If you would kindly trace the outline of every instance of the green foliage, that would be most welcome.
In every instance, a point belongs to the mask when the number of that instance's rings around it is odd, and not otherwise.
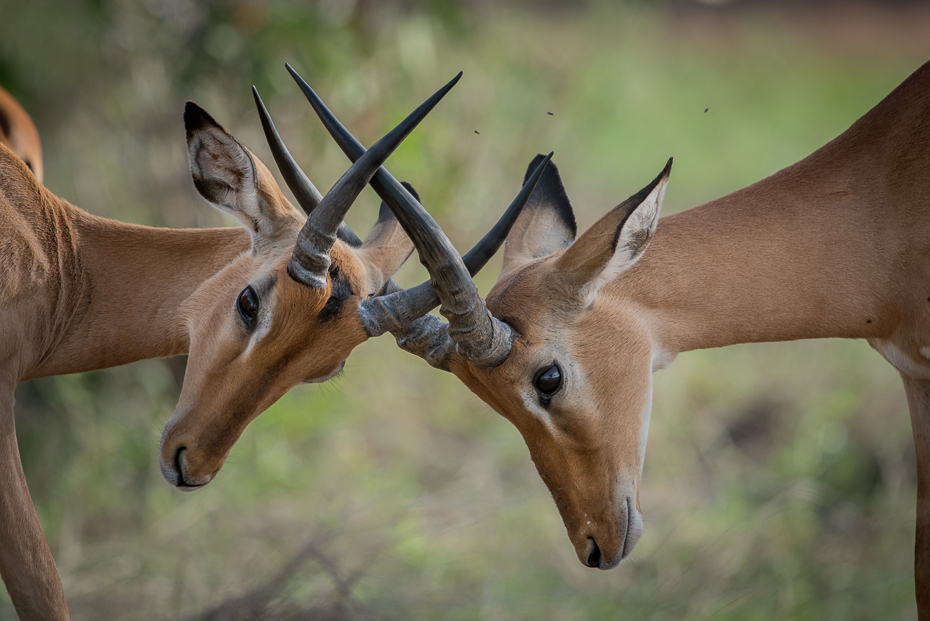
[[[27,477],[62,576],[74,619],[248,618],[509,619],[892,619],[913,617],[913,452],[903,395],[894,371],[863,343],[833,341],[747,346],[686,354],[656,378],[654,413],[641,497],[646,532],[631,560],[609,573],[581,567],[517,431],[450,377],[401,352],[385,337],[361,346],[333,383],[295,388],[248,428],[215,483],[190,496],[171,490],[158,473],[156,450],[162,426],[175,408],[184,361],[150,361],[114,370],[28,382],[17,389],[17,424]],[[320,188],[327,188],[347,167],[282,67],[293,64],[362,141],[369,144],[461,68],[465,79],[390,160],[392,172],[413,184],[461,250],[477,240],[514,196],[531,157],[553,149],[583,227],[651,180],[671,154],[676,160],[666,204],[671,213],[737,189],[801,158],[845,129],[926,59],[907,29],[881,30],[883,13],[861,17],[879,33],[873,42],[850,47],[814,13],[801,28],[753,12],[664,12],[644,3],[594,3],[585,10],[430,2],[419,8],[374,2],[102,1],[0,0],[0,80],[32,111],[44,140],[48,187],[92,213],[143,224],[204,227],[226,222],[197,196],[189,180],[181,119],[184,99],[195,99],[268,163],[248,86],[256,83],[291,149]],[[377,202],[369,195],[350,213],[349,224],[362,233],[375,219]],[[398,276],[404,285],[419,282],[425,274],[413,260]],[[496,275],[496,263],[478,281],[486,293]],[[0,619],[13,615],[8,600],[0,594]]]

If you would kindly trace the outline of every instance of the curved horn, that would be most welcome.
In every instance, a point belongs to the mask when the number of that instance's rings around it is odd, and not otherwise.
[[[462,259],[471,276],[477,274],[500,247],[521,212],[553,153],[550,153],[526,182],[520,192],[496,224]],[[308,84],[287,62],[286,67],[318,115],[321,121],[334,140],[352,162],[357,161],[365,152],[365,148],[340,122]],[[442,231],[417,201],[412,204],[405,203],[401,184],[382,166],[372,178],[369,184],[396,214],[409,237],[411,233],[401,215],[408,208],[414,212],[411,217],[425,215],[438,230]],[[440,303],[438,299],[423,312],[427,312]],[[454,80],[460,79],[461,71]]]
[[[252,88],[253,95],[266,139],[275,161],[287,185],[305,214],[309,215],[320,203],[322,195],[296,162],[284,144],[254,84]],[[338,234],[341,239],[355,247],[360,246],[362,242],[344,222],[340,227]]]
[[[291,155],[281,139],[269,114],[255,86],[253,84],[252,92],[266,139],[275,161],[287,185],[306,214],[310,214],[319,204],[322,199],[322,195],[302,170]]]
[[[395,214],[405,231],[417,247],[421,261],[431,274],[430,289],[423,285],[382,298],[366,299],[360,306],[360,312],[371,335],[392,331],[403,331],[404,327],[430,310],[438,301],[442,302],[441,312],[449,321],[447,333],[455,342],[459,353],[474,364],[484,367],[498,366],[509,355],[512,339],[511,328],[490,314],[471,279],[471,272],[441,229],[416,200],[383,168],[372,177],[372,185]],[[532,190],[549,158],[545,159],[520,195],[499,223],[468,255],[476,271],[487,261],[500,244]],[[364,157],[364,148],[342,125],[309,86],[290,66],[286,66],[336,141],[351,159]]]
[[[357,160],[322,199],[319,205],[309,216],[298,236],[291,260],[288,264],[288,272],[296,281],[318,288],[325,287],[330,263],[330,253],[338,230],[349,207],[381,165],[403,140],[457,82],[457,76],[433,95]]]
[[[402,329],[407,324],[427,314],[441,302],[439,295],[434,291],[431,281],[426,281],[418,285],[405,290],[392,292],[380,297],[364,300],[361,305],[365,308],[366,327],[370,336],[376,336],[388,331],[395,332]],[[549,153],[540,163],[524,184],[521,190],[495,225],[471,250],[462,257],[462,261],[470,276],[477,274],[500,247],[532,193],[553,154]],[[404,186],[410,188],[405,182]]]
[[[359,313],[369,335],[373,337],[389,331],[394,335],[399,347],[426,360],[432,366],[447,371],[451,353],[456,351],[465,356],[465,351],[449,332],[449,326],[434,315],[426,314],[441,301],[428,280],[413,288],[402,290],[394,286],[385,290],[385,295],[360,301]],[[518,196],[491,231],[465,255],[463,261],[472,276],[479,271],[505,238],[552,156],[551,152],[527,180]],[[495,366],[507,359],[512,341],[512,335],[501,349],[495,353],[494,364],[472,359],[478,366]],[[492,322],[499,321],[488,313]],[[503,322],[499,322],[502,327],[510,329]]]

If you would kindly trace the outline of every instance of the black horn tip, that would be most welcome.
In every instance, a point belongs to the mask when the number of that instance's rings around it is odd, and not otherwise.
[[[255,104],[258,112],[261,118],[263,125],[268,114],[267,110],[260,95],[256,87],[252,84],[251,91],[252,89],[253,99]]]
[[[289,63],[285,63],[285,67],[292,77],[299,82],[303,80],[298,73]]]
[[[265,130],[266,139],[270,140],[269,131],[273,131],[273,123],[260,95],[254,84],[251,88],[255,105],[261,121],[264,132]]]
[[[446,94],[450,89],[456,85],[463,75],[463,71],[459,71],[448,83],[437,92],[440,98]]]

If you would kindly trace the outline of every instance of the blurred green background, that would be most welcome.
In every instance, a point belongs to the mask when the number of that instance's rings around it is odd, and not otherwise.
[[[685,354],[655,378],[655,405],[641,497],[646,531],[632,558],[610,573],[586,569],[578,562],[547,490],[535,472],[519,433],[450,376],[431,369],[383,337],[359,346],[340,377],[322,386],[298,386],[248,428],[216,481],[194,494],[177,493],[160,476],[155,455],[161,428],[173,411],[184,370],[183,358],[29,382],[17,389],[17,427],[28,481],[76,619],[914,619],[912,564],[915,482],[910,427],[898,376],[865,342],[822,341],[744,346]],[[850,125],[930,57],[930,12],[924,3],[606,2],[466,2],[103,0],[0,0],[0,82],[30,110],[44,139],[47,187],[92,213],[136,223],[178,227],[234,226],[200,199],[189,180],[181,115],[185,99],[197,100],[261,158],[270,161],[248,89],[257,84],[291,150],[321,189],[330,186],[347,166],[282,67],[290,61],[364,143],[371,143],[460,69],[465,78],[388,162],[394,176],[411,181],[460,250],[468,249],[493,222],[518,189],[525,167],[535,153],[553,150],[582,228],[654,178],[670,155],[676,157],[665,213],[685,209],[742,187],[802,158]],[[349,224],[364,233],[376,217],[377,200],[369,190],[349,215]],[[407,286],[426,275],[414,259],[397,276]],[[497,258],[477,280],[486,293],[500,269]],[[0,619],[16,618],[2,591]]]

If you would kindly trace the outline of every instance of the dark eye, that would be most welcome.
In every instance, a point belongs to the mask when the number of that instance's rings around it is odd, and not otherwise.
[[[251,286],[248,286],[242,290],[237,299],[237,309],[240,315],[250,329],[253,326],[259,307],[259,300]]]
[[[556,363],[542,369],[537,375],[534,381],[535,386],[543,399],[548,400],[558,391],[562,383],[562,377],[560,368],[557,363]]]

